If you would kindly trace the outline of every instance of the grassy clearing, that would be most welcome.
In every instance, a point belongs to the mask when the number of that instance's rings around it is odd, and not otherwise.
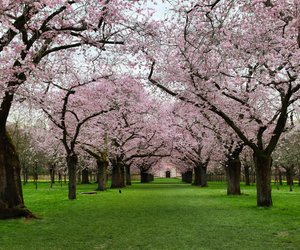
[[[257,208],[256,203],[255,188],[242,186],[243,195],[238,197],[226,196],[225,183],[209,183],[209,188],[197,188],[173,179],[167,181],[163,179],[156,181],[152,184],[142,184],[136,183],[131,187],[124,189],[121,194],[116,190],[111,190],[93,195],[86,195],[78,194],[77,201],[68,201],[67,196],[67,186],[55,185],[51,190],[48,183],[40,183],[37,192],[31,183],[24,187],[24,194],[27,206],[42,219],[38,220],[31,220],[21,219],[0,221],[0,249],[130,249],[277,249],[300,249],[300,188],[295,186],[295,191],[289,192],[288,187],[274,188],[273,193],[274,207],[269,209]],[[78,185],[78,192],[95,190],[96,184]]]

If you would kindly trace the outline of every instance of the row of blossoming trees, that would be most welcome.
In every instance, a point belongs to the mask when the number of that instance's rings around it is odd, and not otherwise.
[[[295,1],[281,0],[263,0],[247,1],[213,0],[197,1],[179,0],[170,5],[164,21],[155,20],[145,1],[44,0],[30,1],[19,0],[15,1],[3,1],[0,5],[1,20],[0,45],[1,74],[0,145],[0,218],[32,215],[24,204],[20,182],[20,161],[7,132],[8,119],[15,106],[25,103],[37,112],[42,112],[47,122],[44,127],[32,128],[36,148],[52,156],[63,155],[66,159],[69,181],[69,199],[76,199],[76,172],[80,155],[90,156],[97,163],[98,189],[105,190],[107,166],[112,165],[112,187],[124,186],[124,171],[130,174],[130,167],[135,166],[145,172],[162,157],[167,157],[185,170],[194,169],[195,185],[207,186],[206,173],[208,165],[224,164],[228,181],[227,194],[240,194],[240,155],[244,151],[254,159],[256,178],[258,206],[272,206],[271,185],[272,155],[283,133],[295,125],[293,114],[297,112],[297,104],[300,85],[298,81],[300,36],[299,4]]]

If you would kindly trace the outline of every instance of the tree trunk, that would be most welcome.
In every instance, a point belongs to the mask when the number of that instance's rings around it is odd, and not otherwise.
[[[131,177],[130,166],[128,165],[125,166],[126,176],[126,185],[131,186],[132,184]]]
[[[78,156],[74,153],[71,154],[67,156],[68,175],[69,179],[69,183],[68,188],[69,188],[68,197],[70,200],[76,199],[76,171],[78,160]]]
[[[150,182],[154,181],[154,175],[152,173],[148,174],[149,178],[148,176]]]
[[[153,181],[153,176],[146,171],[142,169],[140,172],[140,177],[141,183],[148,183],[152,181]]]
[[[203,165],[198,166],[200,167],[200,173],[201,183],[201,187],[206,187],[208,186],[207,181],[207,167]]]
[[[82,176],[81,180],[81,184],[90,184],[89,177],[89,172],[88,168],[83,168],[81,172],[81,176]]]
[[[52,189],[52,187],[55,182],[55,166],[54,165],[50,165],[49,167],[50,181],[50,186]]]
[[[281,170],[279,168],[278,172],[279,184],[282,186],[283,185],[282,174]]]
[[[293,181],[293,169],[287,168],[286,171],[286,177],[287,185],[290,186],[294,184]]]
[[[61,186],[62,186],[62,175],[60,171],[58,174],[58,180]]]
[[[141,183],[149,183],[148,174],[147,172],[141,171],[140,174],[140,179]]]
[[[34,217],[30,211],[25,208],[23,198],[21,183],[20,171],[21,167],[17,154],[13,145],[8,135],[4,128],[3,131],[0,131],[0,219],[3,219],[19,217]]]
[[[28,168],[24,163],[23,166],[23,170],[22,168],[23,174],[23,185],[26,185],[28,182]]]
[[[125,187],[125,176],[124,165],[118,162],[114,161],[112,165],[112,177],[111,188],[121,188]]]
[[[102,191],[106,190],[107,182],[107,172],[108,162],[106,161],[102,161],[98,159],[97,162],[97,180],[98,186],[96,190],[98,191]]]
[[[271,184],[271,166],[272,160],[271,156],[263,152],[256,152],[258,153],[254,153],[254,158],[256,174],[256,178],[257,198],[257,206],[262,207],[271,207],[272,205]]]
[[[227,187],[227,195],[240,195],[241,193],[240,189],[241,169],[241,164],[239,156],[238,156],[234,158],[234,159],[230,157],[227,161],[226,166]]]
[[[193,170],[187,170],[186,172],[182,173],[182,181],[188,183],[192,183],[193,179]]]
[[[206,166],[204,164],[200,164],[195,167],[194,168],[194,172],[195,172],[194,176],[194,180],[193,185],[197,186],[206,187],[207,187],[207,181]]]
[[[245,180],[245,184],[246,186],[250,186],[250,166],[246,165],[244,167]]]
[[[293,172],[293,168],[287,168],[286,171],[286,175],[287,185],[289,186],[290,190],[291,191],[292,191],[292,187],[294,184],[293,177],[294,179]]]
[[[298,186],[300,186],[300,165],[298,168]]]
[[[201,186],[201,171],[199,166],[195,166],[197,167],[194,167],[194,178],[193,185],[197,186]]]

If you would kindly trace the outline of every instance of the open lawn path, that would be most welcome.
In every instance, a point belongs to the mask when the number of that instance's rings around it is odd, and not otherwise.
[[[236,197],[226,195],[226,183],[209,183],[209,188],[201,188],[182,183],[176,179],[160,179],[150,184],[141,184],[134,182],[132,186],[122,190],[121,194],[116,190],[109,190],[92,195],[83,195],[79,192],[92,191],[96,188],[96,184],[78,185],[78,198],[75,202],[67,200],[67,186],[60,187],[57,183],[51,190],[48,183],[39,183],[37,191],[32,183],[25,185],[24,190],[26,205],[42,219],[36,220],[21,219],[0,221],[0,249],[10,250],[55,249],[183,249],[300,249],[300,187],[295,187],[293,192],[289,192],[287,187],[282,187],[278,190],[274,189],[273,194],[274,208],[265,209],[256,207],[255,187],[242,186],[243,195]]]

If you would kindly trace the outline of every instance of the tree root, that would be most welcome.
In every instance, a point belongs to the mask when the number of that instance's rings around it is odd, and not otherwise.
[[[12,208],[0,208],[0,219],[10,219],[15,218],[24,217],[28,219],[37,219],[37,217],[31,212],[26,208],[23,208],[16,207]]]

